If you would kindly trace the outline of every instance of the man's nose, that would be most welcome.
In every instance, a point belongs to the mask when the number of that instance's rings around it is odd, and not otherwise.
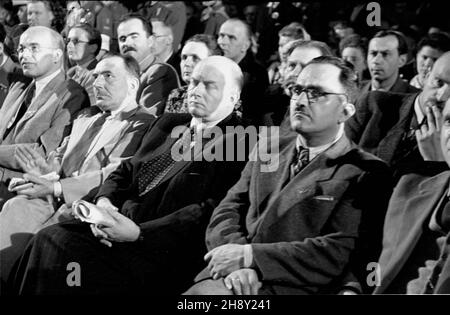
[[[100,75],[96,77],[93,83],[93,86],[96,87],[101,87],[103,86],[105,81],[103,77],[103,76]]]

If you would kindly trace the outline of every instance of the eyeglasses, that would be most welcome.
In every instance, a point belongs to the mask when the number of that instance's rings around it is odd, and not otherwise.
[[[346,93],[339,93],[325,92],[320,90],[320,89],[313,87],[304,87],[301,85],[295,85],[291,87],[290,86],[289,90],[291,93],[291,99],[293,100],[297,100],[303,92],[304,93],[305,93],[307,97],[309,103],[314,103],[318,101],[322,97],[324,97],[328,95],[344,95],[348,100],[348,97]]]
[[[17,53],[19,54],[23,54],[27,49],[32,54],[36,54],[40,52],[43,49],[58,49],[53,47],[48,47],[42,46],[35,44],[33,44],[28,46],[24,46],[20,45],[17,49]]]
[[[85,43],[87,44],[90,42],[88,41],[84,41],[74,38],[76,39],[72,39],[68,38],[65,41],[66,45],[68,45],[71,41],[75,47],[76,46],[81,43]]]
[[[154,34],[153,35],[155,38],[166,37],[170,35],[160,35]]]

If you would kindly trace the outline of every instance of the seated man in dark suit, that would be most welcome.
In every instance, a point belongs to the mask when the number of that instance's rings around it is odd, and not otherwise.
[[[261,172],[262,160],[250,158],[238,182],[231,189],[213,213],[206,234],[206,243],[209,251],[204,257],[208,265],[196,278],[197,283],[185,293],[192,294],[308,294],[326,292],[337,282],[351,280],[347,276],[348,271],[356,276],[358,268],[365,269],[369,256],[355,258],[355,253],[367,246],[375,257],[381,245],[381,233],[377,233],[376,225],[382,229],[384,189],[382,185],[387,179],[388,172],[385,163],[373,156],[360,150],[344,135],[344,123],[354,112],[354,105],[348,102],[357,90],[357,77],[349,63],[335,57],[322,56],[314,59],[306,65],[300,74],[294,87],[290,105],[291,125],[297,134],[280,139],[279,167],[273,172]],[[376,187],[378,192],[375,198],[372,191]],[[360,267],[350,266],[357,260]]]
[[[16,149],[21,146],[27,146],[37,149],[46,154],[56,149],[70,132],[72,126],[72,122],[79,110],[90,105],[87,93],[79,84],[70,79],[66,79],[63,69],[64,55],[64,43],[60,34],[46,27],[41,26],[29,27],[21,36],[18,50],[20,62],[25,76],[34,79],[29,85],[19,80],[11,85],[3,105],[0,110],[0,207],[3,199],[7,199],[8,194],[5,188],[5,182],[21,173],[22,170],[15,156]]]
[[[360,90],[361,93],[378,90],[396,93],[414,93],[420,90],[412,86],[406,81],[401,78],[399,74],[400,69],[404,66],[407,60],[408,46],[405,37],[401,32],[390,30],[382,30],[375,34],[369,43],[367,59],[368,66],[371,76],[371,80],[362,83]]]
[[[159,118],[144,137],[141,147],[132,159],[124,163],[106,179],[95,198],[97,206],[107,211],[114,219],[114,224],[107,223],[92,225],[76,222],[61,223],[47,228],[36,234],[22,257],[16,280],[20,294],[124,293],[128,294],[173,293],[182,292],[201,265],[203,256],[206,252],[203,241],[206,225],[214,208],[238,178],[246,161],[235,158],[245,152],[236,152],[247,138],[232,127],[241,125],[234,111],[234,107],[238,101],[243,78],[242,73],[236,63],[222,56],[212,56],[201,61],[194,69],[188,92],[190,114],[167,113]],[[73,261],[79,262],[83,269],[83,278],[81,287],[66,286],[66,265]],[[180,159],[176,156],[181,144],[187,151],[189,159]],[[206,159],[204,154],[214,149],[222,158]],[[205,132],[204,137],[199,138],[199,132]],[[191,130],[195,132],[193,142]],[[183,135],[177,140],[181,130]],[[113,246],[107,248],[103,243]]]
[[[404,172],[424,160],[443,160],[441,156],[427,156],[428,147],[434,147],[439,141],[439,130],[435,127],[439,125],[434,122],[441,120],[440,112],[450,96],[450,53],[446,52],[438,59],[430,72],[423,90],[419,93],[411,94],[397,94],[378,91],[370,92],[359,99],[356,105],[357,110],[355,115],[347,122],[346,131],[349,138],[359,144],[363,149],[376,155],[395,169],[397,178]]]
[[[383,250],[379,259],[379,269],[381,277],[374,293],[379,294],[450,294],[450,260],[447,256],[450,252],[450,210],[449,195],[450,171],[447,170],[432,177],[423,175],[418,172],[407,174],[401,178],[392,195],[387,213],[384,227]],[[449,99],[443,111],[444,121],[441,132],[441,150],[448,165],[450,165],[450,106]]]

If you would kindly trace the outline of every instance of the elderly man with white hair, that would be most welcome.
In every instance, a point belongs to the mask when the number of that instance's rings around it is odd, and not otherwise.
[[[238,101],[243,79],[241,70],[236,63],[223,56],[211,56],[201,61],[194,69],[188,91],[189,113],[167,113],[156,120],[145,136],[139,150],[132,159],[124,163],[106,179],[95,198],[96,206],[110,217],[109,222],[101,221],[94,223],[67,222],[52,226],[39,232],[30,243],[22,258],[14,283],[16,291],[21,294],[103,294],[107,293],[146,294],[182,293],[200,266],[205,253],[204,236],[206,225],[214,208],[238,178],[246,162],[228,158],[239,154],[235,148],[241,148],[247,137],[236,133],[241,122],[234,112],[235,105]],[[71,286],[66,284],[67,265],[75,261],[83,269],[80,286]],[[189,161],[176,159],[172,153],[173,148],[182,145],[193,156]],[[202,153],[212,150],[223,152],[222,158],[206,161]],[[185,129],[178,137],[174,137],[174,130]],[[204,137],[194,136],[200,134]]]

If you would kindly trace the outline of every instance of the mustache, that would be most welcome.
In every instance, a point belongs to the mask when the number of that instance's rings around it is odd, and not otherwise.
[[[135,51],[137,50],[133,47],[129,46],[123,46],[123,53],[126,53],[130,51]]]

